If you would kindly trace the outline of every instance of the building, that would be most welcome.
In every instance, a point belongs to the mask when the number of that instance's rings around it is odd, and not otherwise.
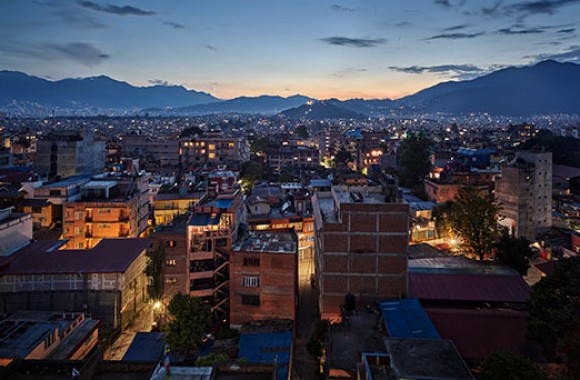
[[[83,249],[95,247],[104,238],[132,238],[139,237],[148,227],[149,211],[147,177],[138,175],[132,176],[118,173],[96,177],[81,186],[81,196],[79,200],[67,203],[64,207],[63,216],[63,238],[69,240],[67,247],[73,249]]]
[[[181,156],[182,166],[187,167],[206,164],[215,165],[215,166],[230,163],[236,163],[246,161],[250,159],[249,145],[247,141],[244,137],[227,137],[220,130],[206,132],[201,136],[180,140]]]
[[[32,238],[33,224],[31,215],[17,212],[12,212],[13,208],[0,209],[0,257],[9,255],[14,252],[29,244]]]
[[[230,251],[230,325],[238,327],[250,321],[274,319],[288,319],[295,320],[298,287],[297,282],[297,274],[298,262],[297,258],[298,246],[298,239],[296,234],[292,229],[273,231],[254,231],[236,243]]]
[[[189,192],[186,188],[182,188],[179,192],[161,193],[157,194],[154,199],[153,210],[155,223],[157,226],[171,223],[176,216],[183,214],[190,210],[198,202],[206,195],[206,192]]]
[[[180,142],[176,139],[169,139],[165,140],[155,139],[142,135],[126,135],[122,137],[121,156],[124,158],[142,159],[144,164],[157,167],[178,167],[180,160]]]
[[[0,358],[7,359],[18,358],[16,359],[37,360],[47,359],[54,360],[82,360],[97,346],[99,327],[100,322],[83,313],[75,312],[19,311],[0,322]]]
[[[283,147],[269,149],[266,154],[266,162],[268,167],[278,171],[284,168],[292,167],[313,168],[317,168],[320,164],[319,153],[319,149],[303,146],[281,146]]]
[[[147,296],[147,277],[144,272],[146,265],[146,251],[150,244],[149,239],[104,239],[93,249],[81,250],[71,250],[61,249],[64,242],[47,240],[37,241],[0,260],[0,313],[12,313],[23,310],[53,311],[68,310],[85,312],[102,321],[104,330],[109,331],[127,326],[141,309]]]
[[[76,131],[52,131],[41,140],[37,142],[37,151],[35,161],[35,170],[40,174],[50,178],[57,177],[65,177],[88,173],[95,173],[101,171],[105,165],[105,141],[95,141],[92,132],[86,130]]]
[[[496,180],[495,197],[502,205],[500,213],[500,224],[506,226],[515,237],[523,237],[534,242],[538,234],[552,227],[552,152],[519,151],[513,161],[501,168],[502,176]]]
[[[341,319],[341,307],[344,303],[346,295],[350,293],[356,297],[359,306],[370,305],[380,299],[399,298],[407,294],[407,270],[409,231],[409,205],[389,194],[390,189],[386,186],[360,187],[333,186],[330,192],[317,191],[312,199],[315,228],[316,277],[319,288],[319,299],[321,318],[336,321]]]

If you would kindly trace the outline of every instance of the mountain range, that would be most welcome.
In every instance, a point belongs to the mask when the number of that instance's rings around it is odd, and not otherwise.
[[[215,113],[229,113],[282,114],[290,118],[352,118],[386,116],[396,113],[400,115],[408,114],[441,112],[455,114],[486,112],[493,115],[516,116],[563,113],[580,114],[580,64],[562,63],[549,60],[530,66],[505,68],[472,80],[443,82],[398,100],[385,99],[375,100],[353,99],[343,101],[335,99],[320,101],[300,95],[285,97],[275,96],[241,97],[229,100],[221,100],[208,93],[185,89],[181,86],[160,86],[138,87],[103,76],[80,79],[46,80],[15,71],[0,71],[0,111],[16,116],[47,116],[53,111],[58,115],[132,114],[147,113],[151,115],[172,116],[199,115]]]

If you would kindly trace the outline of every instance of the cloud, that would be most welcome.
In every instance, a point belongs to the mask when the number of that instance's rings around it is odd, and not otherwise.
[[[523,58],[530,58],[534,61],[553,60],[564,62],[570,61],[575,62],[580,62],[580,45],[571,45],[564,51],[560,53],[550,54],[540,54],[532,56],[527,56]]]
[[[461,6],[465,4],[465,0],[460,0],[455,3],[450,0],[434,0],[434,3],[445,8],[451,8],[455,6]]]
[[[329,37],[320,39],[320,41],[332,45],[344,46],[362,48],[370,47],[374,47],[378,45],[386,43],[386,40],[381,38],[377,39],[363,39],[334,36],[335,37]]]
[[[82,7],[92,10],[107,13],[121,16],[125,16],[129,15],[134,16],[151,16],[157,13],[152,11],[147,11],[142,9],[131,6],[119,6],[110,4],[106,4],[102,5],[89,1],[80,1],[76,2]]]
[[[477,37],[486,34],[483,32],[477,32],[473,33],[447,33],[439,34],[425,39],[423,39],[427,41],[431,40],[444,39],[469,39]]]
[[[560,8],[567,5],[580,2],[580,0],[536,0],[532,1],[526,1],[514,4],[507,7],[508,10],[522,12],[526,14],[553,14]]]
[[[406,21],[402,21],[394,25],[397,27],[402,27],[410,25],[410,22]]]
[[[346,68],[346,69],[338,71],[332,74],[332,76],[339,78],[341,78],[354,74],[368,71],[368,69],[364,68]]]
[[[59,55],[73,60],[85,66],[95,66],[111,58],[112,57],[99,49],[88,43],[80,42],[74,42],[76,43],[62,44],[47,44],[46,47]]]
[[[470,26],[469,24],[461,24],[459,25],[453,26],[446,28],[441,31],[445,32],[449,32],[452,31],[461,30],[466,28]]]
[[[215,47],[211,45],[207,44],[206,43],[205,48],[212,51],[217,51],[219,50]]]
[[[334,4],[330,6],[332,10],[338,12],[354,12],[358,10],[359,9],[343,6],[338,4]]]
[[[490,7],[482,7],[481,9],[482,13],[486,15],[495,16],[498,12],[501,6],[501,1],[497,1],[495,4]]]
[[[185,29],[185,25],[177,23],[178,22],[165,21],[161,22],[165,25],[169,26],[174,29]]]
[[[520,35],[533,34],[537,34],[544,33],[544,28],[527,28],[529,29],[521,28],[517,29],[515,28],[509,27],[511,28],[504,28],[497,31],[498,33],[506,35]]]
[[[389,67],[390,70],[400,72],[411,74],[433,73],[440,76],[456,79],[471,79],[486,74],[504,67],[503,65],[493,65],[485,67],[468,64],[446,64],[448,65],[428,66],[411,66],[407,67],[393,66]]]
[[[574,32],[577,29],[573,28],[568,28],[570,29],[562,29],[557,31],[558,34],[565,34]]]
[[[155,86],[175,86],[175,85],[165,80],[157,79],[150,79],[152,80],[148,80],[148,83]]]

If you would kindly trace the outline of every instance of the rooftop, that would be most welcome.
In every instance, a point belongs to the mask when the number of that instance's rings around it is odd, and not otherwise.
[[[293,343],[292,332],[279,332],[277,333],[241,333],[239,343],[239,358],[245,358],[249,363],[258,364],[272,364],[277,360],[278,366],[278,380],[288,379],[291,352]]]
[[[385,301],[379,302],[379,307],[381,311],[386,328],[390,337],[395,338],[405,338],[409,339],[413,338],[428,339],[440,339],[440,336],[423,308],[417,299],[400,299],[402,300]]]
[[[280,231],[251,231],[248,237],[237,242],[232,249],[234,251],[252,252],[259,253],[263,252],[274,253],[296,254],[297,250],[297,245],[294,233],[290,231],[278,230]]]

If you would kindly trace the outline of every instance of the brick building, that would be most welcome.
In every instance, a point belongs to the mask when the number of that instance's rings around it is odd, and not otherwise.
[[[272,231],[253,231],[248,236],[235,244],[230,253],[230,325],[237,327],[251,321],[278,319],[288,319],[295,320],[296,314],[297,290],[297,260],[298,240],[296,234],[292,229]]]
[[[408,289],[407,277],[409,205],[389,194],[388,188],[382,186],[361,187],[333,186],[329,192],[316,192],[312,199],[315,228],[316,277],[319,290],[319,302],[322,319],[334,321],[341,320],[341,307],[344,303],[346,294],[351,293],[356,297],[358,306],[366,306],[380,299],[397,298],[407,295]]]

